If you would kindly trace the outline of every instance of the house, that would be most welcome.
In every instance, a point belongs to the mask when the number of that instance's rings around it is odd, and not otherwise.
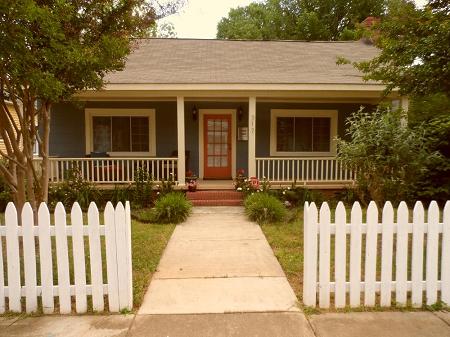
[[[55,182],[63,180],[68,169],[77,166],[86,179],[103,184],[127,183],[133,181],[138,168],[153,174],[156,180],[163,180],[174,174],[180,186],[185,186],[186,171],[194,171],[201,181],[234,179],[237,169],[243,169],[248,176],[266,177],[274,184],[296,183],[325,188],[341,187],[353,181],[353,173],[336,160],[336,136],[345,137],[345,119],[362,106],[374,106],[380,101],[384,86],[374,82],[364,82],[360,73],[350,65],[336,65],[337,57],[344,57],[354,61],[369,60],[379,53],[375,47],[362,41],[342,42],[247,41],[178,39],[146,39],[136,41],[136,48],[129,57],[124,70],[107,75],[108,84],[101,91],[85,91],[77,94],[77,102],[58,104],[53,107],[50,138],[51,180]],[[400,100],[394,91],[387,99]]]

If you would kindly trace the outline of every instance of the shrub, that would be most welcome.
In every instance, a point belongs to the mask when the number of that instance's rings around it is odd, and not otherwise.
[[[260,224],[272,222],[277,222],[282,221],[285,217],[287,212],[285,207],[283,203],[274,196],[264,192],[254,193],[248,196],[245,200],[244,204],[246,213],[249,218],[253,221],[255,221]]]
[[[175,178],[173,174],[171,173],[170,172],[169,177],[167,180],[161,180],[161,184],[156,186],[157,188],[158,194],[160,197],[165,195],[174,191],[175,182]]]
[[[154,184],[153,177],[146,171],[141,168],[135,173],[135,179],[134,183],[132,187],[132,193],[129,194],[131,200],[136,204],[141,207],[146,207],[152,205],[154,200],[154,195],[153,188]]]
[[[152,210],[153,215],[152,218],[152,222],[159,223],[180,223],[186,220],[190,213],[192,208],[191,202],[187,199],[183,193],[179,192],[171,192],[162,196],[155,202],[155,206]]]
[[[1,213],[5,209],[8,202],[12,201],[12,197],[10,191],[8,187],[4,182],[2,178],[2,176],[0,176],[0,209]]]
[[[405,124],[405,115],[400,111],[393,111],[385,107],[378,107],[376,111],[366,112],[362,110],[354,114],[347,120],[348,128],[347,133],[351,140],[338,139],[338,156],[348,168],[357,169],[356,183],[358,195],[361,201],[366,203],[371,199],[381,204],[388,200],[396,202],[413,198],[412,194],[419,179],[427,170],[426,163],[436,157],[436,153],[431,153],[427,150],[424,135],[424,130],[418,127],[412,129]]]
[[[74,168],[68,171],[64,182],[50,187],[48,200],[51,208],[55,207],[57,202],[62,202],[65,207],[71,207],[77,201],[82,209],[88,209],[90,202],[94,202],[99,203],[101,195],[99,191],[95,186],[95,185],[85,180],[82,175],[80,169]]]
[[[321,193],[317,191],[313,191],[303,187],[297,186],[296,187],[294,183],[293,186],[286,188],[281,189],[276,192],[276,196],[282,201],[283,201],[285,205],[294,207],[299,206],[303,206],[306,201],[310,202],[314,202],[319,204],[324,201],[324,197]]]

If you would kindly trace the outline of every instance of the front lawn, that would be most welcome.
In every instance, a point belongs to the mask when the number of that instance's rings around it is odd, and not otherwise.
[[[133,275],[133,295],[134,299],[133,304],[135,309],[139,308],[143,300],[144,295],[150,282],[151,278],[157,267],[162,254],[175,227],[173,224],[148,224],[133,220],[132,223],[132,253]]]
[[[302,301],[303,266],[303,209],[296,214],[296,220],[288,223],[261,224],[261,227],[266,237],[285,273],[291,286],[300,302]]]

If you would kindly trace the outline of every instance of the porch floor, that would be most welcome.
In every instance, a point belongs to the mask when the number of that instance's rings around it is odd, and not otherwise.
[[[203,179],[197,181],[197,189],[200,190],[234,190],[233,180],[203,180]]]

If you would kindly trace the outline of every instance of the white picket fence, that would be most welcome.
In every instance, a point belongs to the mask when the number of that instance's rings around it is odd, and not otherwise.
[[[423,297],[425,292],[425,304],[431,305],[439,301],[450,304],[450,201],[445,204],[442,216],[436,201],[430,204],[427,215],[421,202],[416,203],[412,213],[412,223],[410,219],[410,212],[405,202],[400,203],[395,216],[392,204],[388,201],[384,206],[380,223],[377,206],[372,201],[368,206],[365,223],[363,223],[363,213],[359,203],[354,203],[350,216],[350,223],[347,223],[347,213],[343,204],[339,203],[335,211],[334,223],[331,222],[331,212],[327,203],[323,203],[319,211],[314,203],[304,205],[304,271],[303,300],[305,305],[329,308],[333,297],[335,308],[342,308],[349,304],[351,307],[374,306],[378,303],[381,307],[411,305],[415,307],[422,307],[424,303]],[[334,254],[334,268],[330,265]]]
[[[104,296],[107,295],[109,311],[114,312],[132,308],[131,220],[129,202],[124,206],[120,202],[115,209],[111,203],[107,203],[104,213],[104,225],[100,225],[100,218],[97,206],[91,202],[87,215],[87,224],[85,225],[82,211],[77,202],[73,205],[70,216],[71,225],[67,225],[66,211],[61,203],[57,204],[54,214],[54,225],[51,225],[50,213],[46,204],[41,204],[38,211],[38,225],[34,225],[32,208],[27,202],[21,213],[21,224],[19,224],[17,211],[13,203],[8,204],[5,214],[5,226],[0,226],[0,314],[8,310],[12,312],[23,312],[22,303],[24,298],[26,313],[38,311],[38,297],[41,297],[42,309],[44,313],[55,313],[55,297],[58,301],[59,313],[68,314],[72,312],[72,298],[77,313],[86,313],[88,308],[88,296],[92,301],[92,310],[99,312],[103,311],[105,306]],[[107,283],[104,283],[102,249],[105,253]],[[90,284],[87,283],[86,274],[90,275]],[[87,271],[87,259],[91,269]],[[6,262],[3,256],[6,251]],[[55,264],[57,272],[53,272]]]

